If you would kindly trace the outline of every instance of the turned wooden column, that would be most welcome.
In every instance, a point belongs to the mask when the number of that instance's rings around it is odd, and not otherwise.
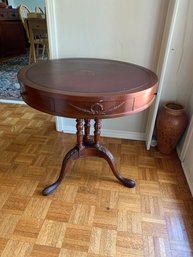
[[[83,119],[76,119],[77,125],[76,123],[77,134],[76,132],[77,136],[77,145],[80,150],[83,146]]]
[[[94,133],[94,142],[96,146],[99,146],[99,143],[101,131],[101,119],[95,119],[94,130],[95,128]]]
[[[84,142],[88,142],[89,141],[90,133],[90,119],[85,119],[84,130],[85,134],[84,135]]]

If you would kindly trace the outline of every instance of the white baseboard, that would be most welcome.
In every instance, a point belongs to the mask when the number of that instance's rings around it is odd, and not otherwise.
[[[186,167],[184,162],[181,162],[182,167],[187,181],[189,186],[189,188],[191,192],[191,193],[193,197],[193,179],[191,175],[190,176],[190,172],[188,168]]]
[[[145,141],[145,133],[133,132],[117,130],[103,129],[101,131],[101,135],[105,137],[119,138],[126,139],[130,139],[134,140]]]
[[[0,99],[0,102],[5,103],[19,104],[26,104],[24,101],[20,100],[4,99]]]
[[[176,148],[179,159],[180,159],[183,170],[184,173],[188,184],[190,190],[193,197],[193,179],[190,174],[190,172],[188,168],[183,161],[182,157],[182,153],[179,148],[178,146],[177,148]]]
[[[130,132],[118,130],[102,129],[101,130],[101,136],[107,137],[118,138],[125,139],[129,139],[136,140],[145,141],[145,133]],[[57,128],[57,132],[58,131],[66,133],[75,134],[76,132],[76,128],[74,126],[70,126],[66,125],[65,128],[61,125],[63,124],[58,124]],[[93,129],[91,129],[91,134],[93,134]]]
[[[182,147],[183,148],[177,147],[177,151],[179,158],[180,159],[183,170],[184,173],[190,189],[192,195],[193,197],[193,175],[191,169],[190,171],[191,167],[189,166],[191,166],[189,162],[187,164],[186,158],[187,154],[191,152],[190,151],[192,148],[193,129],[193,117],[192,115],[186,134]]]

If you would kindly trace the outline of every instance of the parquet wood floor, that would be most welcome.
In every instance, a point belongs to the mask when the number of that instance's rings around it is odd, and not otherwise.
[[[105,160],[97,158],[85,158],[72,162],[65,180],[53,194],[47,197],[41,195],[41,190],[56,179],[59,172],[62,160],[65,154],[75,144],[76,136],[55,132],[55,125],[53,116],[41,113],[27,106],[0,103],[0,256],[5,257],[140,257],[188,257],[193,256],[193,201],[176,153],[168,156],[160,154],[156,149],[146,151],[144,142],[107,138],[101,138],[102,142],[114,155],[122,175],[133,178],[137,181],[137,186],[132,189],[126,188],[117,181]]]

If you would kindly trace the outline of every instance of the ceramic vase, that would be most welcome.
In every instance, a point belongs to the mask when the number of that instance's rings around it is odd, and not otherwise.
[[[184,131],[187,125],[187,119],[184,107],[180,104],[176,103],[167,103],[161,109],[158,113],[156,124],[156,125],[157,147],[160,152],[166,154],[170,154],[174,150]]]

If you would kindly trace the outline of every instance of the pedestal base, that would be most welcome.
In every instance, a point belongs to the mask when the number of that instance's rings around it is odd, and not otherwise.
[[[85,134],[83,137],[83,120],[81,119],[77,119],[77,145],[68,152],[65,157],[63,161],[59,177],[58,178],[54,183],[44,189],[42,192],[43,195],[48,195],[54,191],[57,188],[64,178],[67,171],[67,164],[68,166],[70,160],[74,160],[83,157],[90,156],[94,156],[98,157],[103,158],[107,161],[115,177],[124,185],[132,189],[135,185],[135,181],[131,179],[125,178],[120,175],[118,170],[116,166],[114,158],[110,151],[106,149],[106,148],[99,144],[100,131],[101,127],[101,121],[97,119],[95,121],[95,125],[94,140],[90,140],[89,138],[90,128],[90,120],[85,120]]]

